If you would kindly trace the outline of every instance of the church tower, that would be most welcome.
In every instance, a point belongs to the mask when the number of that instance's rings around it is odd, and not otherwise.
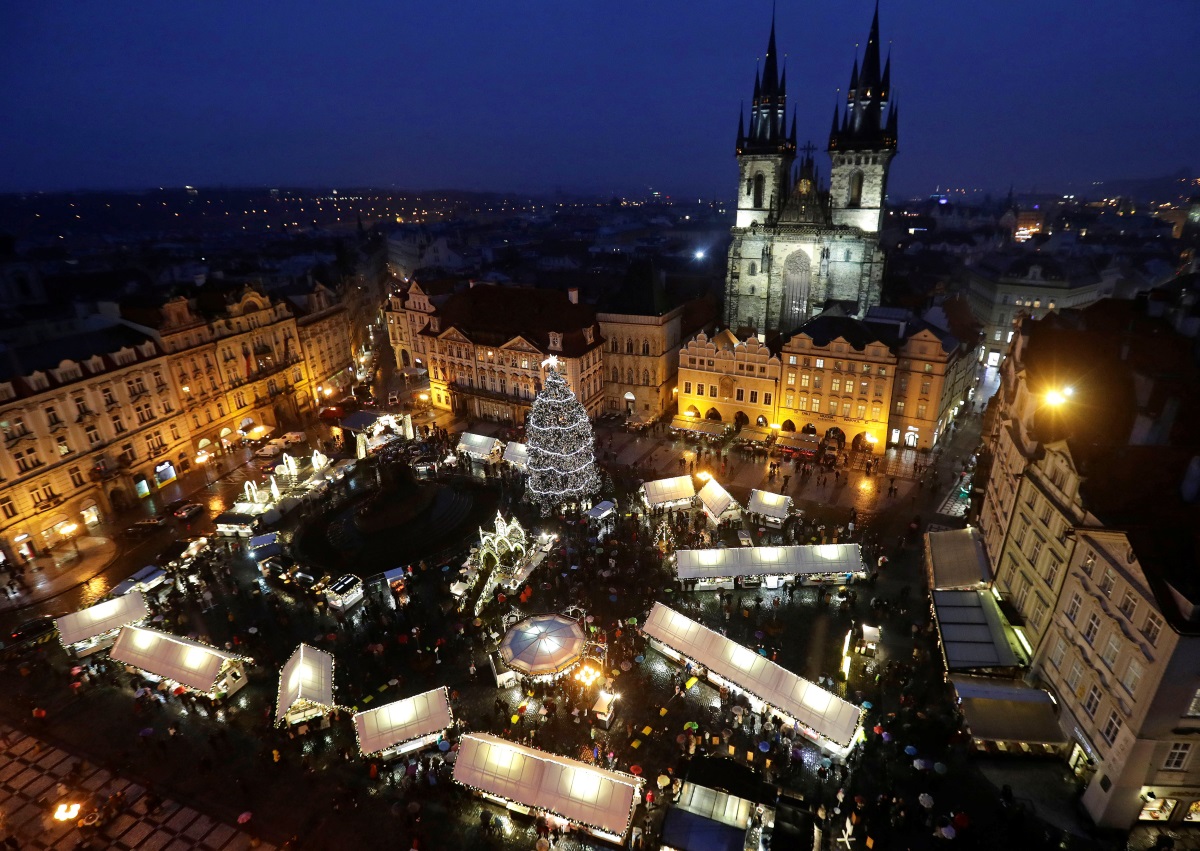
[[[745,131],[743,116],[740,111],[736,147],[740,178],[737,209],[737,227],[749,227],[756,222],[761,226],[777,213],[788,190],[788,180],[796,153],[793,119],[792,135],[788,134],[786,123],[786,70],[780,75],[777,59],[775,25],[773,20],[761,76],[756,72],[750,116],[749,133]]]
[[[881,71],[878,4],[875,11],[861,68],[856,57],[850,80],[844,114],[840,116],[836,105],[827,149],[832,161],[830,195],[833,223],[857,228],[869,234],[878,234],[882,225],[882,213],[891,158],[896,154],[898,113],[890,92],[890,55]]]

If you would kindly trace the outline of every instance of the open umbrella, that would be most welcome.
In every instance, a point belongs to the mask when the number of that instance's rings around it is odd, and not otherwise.
[[[826,757],[821,759],[821,766],[827,769],[831,767],[832,763],[831,759]]]
[[[914,762],[914,767],[919,770],[923,771],[927,771],[931,769],[933,764],[932,761],[925,759],[916,759]]]
[[[665,774],[660,774],[656,781],[658,788],[664,789],[671,784],[671,778]]]
[[[148,727],[142,729],[139,733],[139,737],[149,737],[154,735],[155,731],[152,727]]]
[[[873,708],[873,704],[869,701],[865,701],[861,704],[863,708],[869,710]]]
[[[930,809],[934,806],[934,801],[928,793],[921,793],[918,798],[918,803],[926,809]]]
[[[546,851],[550,848],[549,841],[545,838],[539,838],[535,846],[536,851]]]
[[[763,741],[758,743],[758,748],[761,752],[765,753],[770,750],[770,745],[768,741]]]
[[[249,810],[240,814],[237,818],[237,823],[243,825],[247,823],[251,820],[252,814]]]
[[[911,756],[915,756],[919,750],[915,746],[909,745],[904,748],[904,754]]]
[[[643,774],[643,769],[640,765],[631,765],[629,770],[631,774],[635,776],[639,776]]]
[[[956,835],[956,831],[954,827],[950,825],[947,825],[938,829],[940,834],[944,839],[954,839]]]
[[[884,732],[884,728],[880,725],[875,725],[873,728],[873,732],[876,734],[881,734]]]
[[[939,762],[935,762],[933,768],[936,773],[940,775],[944,775],[948,772],[948,767],[943,763]]]
[[[438,747],[439,751],[444,753],[450,750],[450,742],[444,739],[438,742]]]

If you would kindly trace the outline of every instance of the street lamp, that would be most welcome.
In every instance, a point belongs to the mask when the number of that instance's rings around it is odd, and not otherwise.
[[[1073,395],[1073,388],[1069,387],[1065,387],[1060,390],[1054,389],[1047,392],[1045,398],[1046,402],[1052,406],[1058,407],[1066,403],[1069,398]]]
[[[208,471],[207,462],[210,457],[208,453],[204,451],[200,451],[195,457],[195,461],[201,468],[205,474],[206,487],[211,485],[211,482]]]
[[[79,528],[79,524],[71,522],[64,525],[60,528],[60,535],[67,539],[71,542],[74,554],[79,555],[77,540],[73,535]]]

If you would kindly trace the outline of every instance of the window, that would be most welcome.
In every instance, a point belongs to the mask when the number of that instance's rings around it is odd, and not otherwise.
[[[114,414],[111,418],[112,425],[115,434],[121,434],[125,432],[125,427],[121,417],[119,414]]]
[[[705,385],[702,383],[697,383],[696,387],[696,391],[697,395],[701,396],[705,396]]]
[[[896,413],[899,415],[903,415],[905,407],[905,402],[899,399],[896,403]]]
[[[859,395],[867,395],[869,387],[869,382],[863,380],[860,384]]]
[[[95,425],[89,425],[85,427],[85,432],[89,446],[93,446],[101,441],[101,437],[99,431]]]
[[[820,389],[822,386],[822,375],[815,375],[813,378],[813,389]]]
[[[1141,631],[1151,646],[1155,646],[1162,629],[1163,623],[1162,618],[1153,612],[1149,612],[1144,623]]]
[[[1029,623],[1032,628],[1040,631],[1045,614],[1047,610],[1047,606],[1039,595],[1035,600],[1029,618]]]
[[[795,386],[795,380],[796,376],[795,372],[789,372],[787,376],[787,386]]]
[[[1093,645],[1099,629],[1100,621],[1097,613],[1093,612],[1090,616],[1083,632],[1083,637],[1089,644]]]
[[[835,375],[832,380],[831,390],[836,393],[841,391],[841,379]]]
[[[62,421],[55,406],[48,406],[45,411],[49,425],[53,426],[56,425],[61,424]]]
[[[1056,668],[1060,667],[1066,651],[1066,642],[1064,638],[1059,637],[1055,645],[1054,649],[1050,655],[1050,659],[1052,663]]]
[[[692,391],[692,387],[691,382],[684,382],[684,393],[689,395]],[[614,381],[618,381],[618,372],[614,367]]]
[[[1115,710],[1110,712],[1106,722],[1100,733],[1105,742],[1111,746],[1120,732],[1123,725],[1123,723]]]
[[[1029,557],[1030,563],[1036,567],[1043,547],[1045,542],[1040,536],[1035,534],[1031,547]]]
[[[1094,717],[1100,703],[1101,695],[1099,688],[1094,683],[1089,690],[1083,704],[1083,709],[1090,717]]]
[[[56,441],[56,445],[59,457],[65,456],[71,453],[72,451],[65,436],[59,436]]]
[[[1173,742],[1163,763],[1163,770],[1174,771],[1181,771],[1185,769],[1189,757],[1192,744],[1188,742]]]
[[[0,511],[6,519],[10,519],[16,517],[17,513],[17,509],[11,497],[5,496],[0,498]]]
[[[171,423],[169,427],[172,439],[172,440],[176,441],[180,440],[180,432],[177,423]]]
[[[797,365],[797,357],[794,355],[790,355],[788,358],[788,364],[793,366]]]
[[[785,398],[785,407],[789,409],[794,409],[795,405],[795,398],[793,394],[788,394]]]
[[[18,470],[22,473],[27,472],[43,464],[37,455],[37,451],[35,447],[31,447],[24,450],[19,450],[13,454],[18,466]]]
[[[817,358],[815,361],[815,368],[820,369],[824,369],[824,362],[823,358]]]
[[[82,487],[85,483],[84,476],[78,467],[70,467],[69,472],[70,480],[75,487]]]
[[[1115,573],[1111,567],[1106,569],[1102,578],[1099,584],[1099,588],[1107,597],[1111,597],[1113,589],[1115,585],[1116,578]]]
[[[1066,615],[1070,621],[1075,622],[1082,603],[1081,596],[1077,593],[1073,593],[1066,610]]]
[[[1101,657],[1105,664],[1112,670],[1119,654],[1120,648],[1120,640],[1115,632],[1110,635],[1102,652]]]
[[[802,373],[800,377],[800,386],[803,388],[808,388],[810,385],[810,375],[806,373]]]
[[[917,417],[920,419],[925,419],[926,417],[927,406],[924,404],[919,404],[917,408]]]
[[[1194,693],[1188,708],[1185,714],[1188,717],[1200,717],[1200,689],[1197,689]]]
[[[881,405],[875,404],[871,406],[871,419],[876,421],[880,420],[881,410]]]
[[[1136,696],[1136,689],[1143,675],[1143,670],[1141,666],[1135,659],[1131,659],[1128,664],[1124,674],[1121,679],[1121,683],[1130,694]]]
[[[865,418],[866,406],[865,404],[859,403],[856,408],[856,416],[859,420]]]
[[[1068,686],[1072,692],[1076,691],[1082,675],[1082,667],[1079,660],[1075,659],[1066,680]]]
[[[797,410],[804,411],[808,409],[808,396],[800,396],[798,400],[798,405]]]
[[[713,385],[709,385],[709,394],[708,394],[710,398],[715,398],[717,395],[717,389],[718,389],[716,384],[711,384]]]
[[[1132,620],[1137,605],[1136,598],[1131,589],[1126,589],[1119,605],[1118,609],[1127,619]]]
[[[743,388],[737,388],[735,392],[735,399],[740,402],[744,401],[744,394],[745,392]]]
[[[1044,576],[1045,582],[1053,588],[1059,572],[1061,568],[1061,563],[1056,557],[1052,557],[1047,560],[1046,570]]]
[[[764,406],[770,406],[772,403],[772,393],[764,393],[763,402]]]
[[[933,369],[932,364],[926,363],[924,365],[924,373],[932,373]]]
[[[815,413],[819,413],[821,400],[814,397],[812,400],[811,410]]]
[[[749,400],[751,404],[756,404],[758,401],[758,391],[754,390],[750,390],[750,396]]]

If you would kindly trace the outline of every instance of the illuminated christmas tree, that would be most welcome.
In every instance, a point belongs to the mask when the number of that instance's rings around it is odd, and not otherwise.
[[[597,493],[600,485],[595,465],[593,431],[585,409],[575,396],[559,371],[557,357],[551,356],[543,364],[546,369],[546,379],[532,406],[527,423],[528,476],[528,493],[531,500],[541,506],[544,515],[567,503],[579,502]]]
[[[674,551],[676,544],[674,535],[667,521],[663,520],[656,530],[654,542],[659,549],[663,556],[669,555]]]

